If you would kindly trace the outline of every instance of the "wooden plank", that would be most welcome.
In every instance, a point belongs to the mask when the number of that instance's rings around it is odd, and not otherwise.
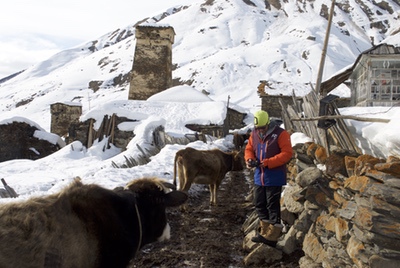
[[[360,121],[369,122],[373,122],[386,123],[390,122],[390,119],[374,118],[370,118],[360,117],[348,115],[329,115],[325,116],[316,116],[307,118],[291,119],[293,121],[313,121],[331,119],[348,119]]]

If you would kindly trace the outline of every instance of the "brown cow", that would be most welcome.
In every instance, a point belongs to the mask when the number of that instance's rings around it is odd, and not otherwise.
[[[187,200],[187,193],[167,190],[163,181],[155,178],[135,179],[125,187],[113,190],[106,189],[94,184],[84,186],[78,178],[68,187],[60,193],[44,197],[37,197],[24,201],[0,204],[0,267],[16,267],[21,268],[49,267],[53,268],[62,267],[126,267],[141,247],[151,242],[164,240],[169,238],[169,228],[165,211],[167,207],[180,205]]]
[[[190,188],[192,183],[203,184],[208,184],[210,191],[210,205],[217,205],[217,191],[227,172],[232,171],[238,171],[243,170],[244,166],[243,162],[243,158],[238,151],[227,153],[218,149],[208,150],[199,150],[189,147],[178,151],[175,156],[174,163],[174,178],[173,182],[176,186],[176,176],[178,172],[180,190],[187,193]]]
[[[243,149],[241,148],[244,148],[246,143],[250,136],[251,131],[250,129],[244,134],[240,134],[237,132],[236,131],[233,135],[233,143],[235,147],[235,149],[239,151]]]

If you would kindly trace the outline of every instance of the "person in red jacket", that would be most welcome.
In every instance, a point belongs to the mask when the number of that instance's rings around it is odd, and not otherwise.
[[[263,243],[271,246],[275,246],[282,231],[280,203],[281,194],[283,185],[286,185],[286,164],[292,159],[292,147],[289,133],[285,130],[277,125],[271,123],[267,112],[261,110],[254,113],[254,129],[251,133],[244,153],[247,169],[255,168],[254,173],[254,203],[256,211],[260,221],[260,227],[257,236],[253,237],[252,241],[258,243]]]

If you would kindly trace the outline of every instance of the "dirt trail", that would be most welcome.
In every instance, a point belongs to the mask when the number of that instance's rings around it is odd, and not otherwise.
[[[245,200],[250,190],[251,181],[248,171],[228,173],[218,192],[218,206],[213,207],[209,206],[209,193],[208,186],[200,185],[191,185],[198,190],[196,196],[191,195],[188,202],[188,211],[184,213],[177,208],[168,210],[168,216],[171,227],[171,239],[165,242],[159,242],[147,245],[140,251],[130,267],[141,268],[191,267],[220,268],[226,267],[233,268],[245,267],[242,260],[247,254],[242,248],[244,235],[242,229],[242,225],[253,209],[252,204]],[[264,267],[297,267],[292,265],[286,266],[279,261],[276,265],[269,265]]]

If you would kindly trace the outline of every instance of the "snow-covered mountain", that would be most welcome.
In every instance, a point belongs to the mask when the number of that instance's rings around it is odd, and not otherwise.
[[[230,97],[230,103],[243,107],[251,111],[259,108],[260,100],[256,92],[260,80],[268,80],[274,89],[270,90],[269,94],[291,94],[304,95],[316,81],[328,23],[331,1],[323,0],[310,1],[248,0],[207,0],[205,1],[193,1],[191,5],[172,8],[157,16],[133,23],[125,28],[116,30],[84,44],[61,52],[42,62],[8,79],[0,79],[0,102],[1,118],[16,116],[24,116],[37,123],[48,131],[50,127],[50,106],[55,100],[65,102],[73,101],[82,103],[84,113],[108,101],[128,98],[129,81],[128,77],[133,63],[135,44],[135,26],[140,23],[171,25],[176,33],[172,56],[174,65],[173,78],[183,84],[189,84],[197,90],[210,92],[209,97],[214,100],[225,101]],[[382,42],[396,45],[400,45],[400,4],[398,0],[387,0],[379,2],[364,0],[342,0],[336,2],[323,75],[323,81],[353,63],[359,54],[372,46]],[[95,90],[89,88],[90,81],[102,81],[100,88]],[[342,95],[350,93],[343,90]]]

